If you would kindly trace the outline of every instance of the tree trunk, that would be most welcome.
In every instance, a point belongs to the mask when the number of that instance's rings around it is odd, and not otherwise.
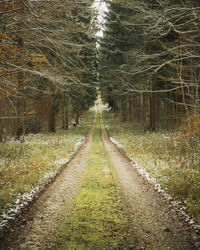
[[[24,88],[24,74],[23,72],[19,72],[18,75],[18,83],[19,81],[18,88],[19,92],[21,95],[17,100],[17,117],[18,117],[16,121],[16,129],[15,134],[16,132],[16,138],[19,139],[20,139],[21,136],[24,135],[26,129],[25,128],[26,121],[25,114],[25,105]],[[24,46],[23,38],[19,37],[18,42],[18,46],[19,48],[23,48]],[[23,62],[23,58],[19,58],[22,60]]]
[[[168,120],[167,122],[168,114],[168,105],[167,96],[168,98],[167,94],[168,96],[167,92],[164,92],[164,111],[163,124],[164,128],[168,128],[168,123],[167,125]],[[167,88],[167,83],[165,80],[165,91]]]
[[[26,128],[25,130],[26,125],[24,124],[26,124],[25,111],[25,102],[24,97],[17,99],[17,115],[18,117],[16,123],[16,135],[17,139],[20,139],[21,136],[24,135]]]
[[[67,130],[69,127],[69,108],[68,101],[66,96],[64,96],[64,100],[63,111],[63,129]]]
[[[68,112],[69,114],[68,110],[68,106],[64,108],[63,113],[63,129],[67,130],[69,127],[69,125]]]
[[[155,107],[155,102],[156,96],[155,96],[156,94],[155,93],[151,93],[150,98],[150,129],[151,131],[155,131],[156,127],[156,122]]]
[[[145,93],[145,99],[144,103],[145,107],[145,128],[146,130],[150,130],[151,128],[151,118],[150,120],[151,112],[151,99],[150,95],[152,94],[149,93]]]
[[[48,128],[49,132],[56,132],[56,112],[55,114],[54,110],[51,109],[49,113],[49,115]]]
[[[49,132],[56,132],[56,115],[59,111],[60,106],[60,102],[62,98],[59,94],[55,95],[52,95],[51,98],[51,103],[49,113],[48,128]]]
[[[76,114],[76,118],[75,119],[76,125],[79,125],[79,112],[77,110]]]
[[[133,99],[132,97],[129,101],[129,120],[132,121],[133,121]]]

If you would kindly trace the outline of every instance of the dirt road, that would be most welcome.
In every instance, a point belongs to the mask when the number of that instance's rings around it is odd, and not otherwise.
[[[132,167],[127,159],[119,151],[108,138],[103,124],[101,121],[101,129],[102,139],[106,149],[114,168],[117,173],[130,223],[130,227],[129,237],[133,238],[135,242],[133,249],[198,249],[197,245],[194,241],[190,231],[189,233],[186,224],[180,220],[175,212],[171,210],[154,189],[144,181],[142,177],[138,175],[137,171]],[[87,166],[87,161],[90,150],[92,144],[93,126],[90,131],[84,144],[76,156],[68,165],[57,179],[35,203],[21,222],[13,231],[5,241],[1,243],[1,249],[55,249],[55,244],[51,241],[54,237],[54,233],[63,221],[70,221],[70,215],[73,211],[72,200],[76,197],[84,177],[85,170]],[[112,249],[106,246],[102,249]],[[131,249],[130,247],[122,249]]]
[[[105,130],[104,124],[102,122],[102,136],[105,147],[111,159],[117,173],[127,205],[128,213],[131,219],[132,229],[138,242],[138,249],[198,249],[192,244],[194,243],[191,237],[188,233],[188,228],[186,224],[180,221],[175,211],[171,210],[165,202],[153,188],[145,182],[145,181],[131,165],[128,159],[122,155],[119,151],[109,139]]]
[[[84,170],[87,165],[87,156],[90,150],[92,140],[92,136],[95,124],[94,123],[86,138],[85,142],[75,157],[68,165],[61,174],[35,203],[30,209],[26,216],[24,217],[23,221],[12,230],[13,232],[7,237],[6,241],[1,243],[0,248],[1,249],[52,249],[51,241],[53,236],[54,232],[61,221],[69,219],[63,217],[64,212],[62,211],[67,209],[71,210],[70,206],[73,199],[76,195],[81,182],[81,178]]]

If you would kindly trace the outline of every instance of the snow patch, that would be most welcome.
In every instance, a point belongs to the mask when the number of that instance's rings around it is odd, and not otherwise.
[[[58,166],[67,164],[68,163],[70,158],[68,156],[67,158],[63,158],[54,162],[54,165],[58,165]],[[45,175],[49,175],[47,174],[49,173],[45,174]]]
[[[9,222],[13,220],[19,215],[20,215],[22,211],[29,203],[29,202],[33,201],[33,199],[37,197],[37,196],[44,187],[38,186],[34,188],[33,188],[29,193],[19,194],[17,199],[15,203],[12,208],[11,208],[6,212],[5,212],[1,215],[0,230],[1,231],[5,228],[9,226]]]
[[[117,147],[118,148],[124,150],[125,150],[124,146],[121,145],[118,141],[111,137],[110,138],[111,142],[113,142]]]
[[[85,137],[83,137],[75,144],[74,149],[76,151],[83,145],[85,141]]]
[[[59,170],[57,171],[46,173],[45,173],[41,181],[41,183],[43,183],[47,181],[48,180],[52,179],[58,174]],[[62,165],[66,163],[61,164],[63,163],[60,164],[58,163],[55,165]]]
[[[103,170],[103,172],[106,174],[104,175],[109,175],[110,173],[110,171],[106,165]]]
[[[153,184],[155,184],[155,185],[159,190],[160,187],[161,189],[160,184],[156,184],[154,183],[156,183],[156,179],[155,178],[151,178],[149,174],[145,169],[146,168],[144,168],[140,166],[136,163],[135,163],[133,159],[128,156],[131,160],[131,162],[132,166],[133,166],[137,169],[138,173],[144,177],[147,181],[152,183]]]

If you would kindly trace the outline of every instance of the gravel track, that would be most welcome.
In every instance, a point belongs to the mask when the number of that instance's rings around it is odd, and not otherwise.
[[[159,195],[153,188],[152,185],[148,184],[138,173],[136,169],[133,168],[129,161],[116,147],[110,140],[105,129],[105,127],[101,119],[102,135],[103,142],[118,176],[121,185],[132,227],[132,231],[133,237],[135,237],[138,243],[137,249],[186,249],[199,249],[192,236],[188,231],[188,225],[182,221],[181,221],[176,212],[169,208],[169,205]],[[197,237],[194,232],[194,237]]]
[[[187,249],[199,249],[193,238],[192,233],[188,231],[188,227],[169,206],[159,195],[137,172],[132,166],[129,161],[114,145],[108,137],[103,123],[101,119],[102,133],[102,138],[106,149],[117,173],[123,193],[126,206],[130,219],[130,237],[133,237],[137,243],[137,249]],[[55,245],[52,241],[54,234],[60,223],[64,220],[69,220],[70,215],[72,201],[76,195],[84,175],[84,171],[87,165],[87,160],[92,142],[92,136],[95,122],[89,132],[85,142],[75,157],[52,184],[32,206],[21,222],[15,227],[13,231],[0,245],[0,249],[55,249]],[[66,215],[66,207],[68,211]]]
[[[81,182],[81,178],[83,175],[84,170],[87,165],[87,158],[92,142],[92,136],[94,128],[95,122],[94,122],[86,138],[85,142],[80,149],[74,158],[70,162],[63,171],[42,195],[34,204],[30,209],[27,214],[21,222],[12,230],[13,232],[0,245],[0,249],[21,249],[27,249],[25,250],[34,249],[52,249],[53,245],[52,240],[54,233],[61,221],[67,220],[66,215],[66,207],[69,211],[73,209],[70,206],[73,199],[76,195]]]

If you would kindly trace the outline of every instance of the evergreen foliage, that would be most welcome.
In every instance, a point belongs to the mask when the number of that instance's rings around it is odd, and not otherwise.
[[[141,121],[146,129],[154,130],[157,128],[169,128],[171,122],[178,123],[184,116],[194,112],[199,113],[199,34],[200,28],[199,11],[200,13],[199,4],[195,1],[166,1],[162,0],[158,1],[132,1],[128,0],[124,1],[115,0],[113,1],[106,1],[109,9],[106,19],[104,35],[100,41],[99,58],[99,70],[100,74],[99,78],[103,99],[108,102],[110,107],[121,115],[122,119],[127,120],[135,119]]]

